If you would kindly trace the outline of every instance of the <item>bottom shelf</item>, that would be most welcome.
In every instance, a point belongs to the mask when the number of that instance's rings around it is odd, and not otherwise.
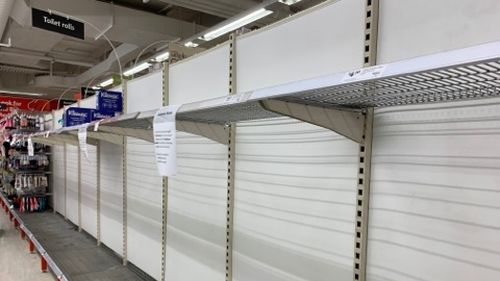
[[[96,239],[84,232],[79,232],[78,227],[66,220],[60,215],[50,211],[31,213],[21,213],[16,211],[4,195],[0,194],[0,202],[5,212],[16,227],[20,227],[21,237],[27,238],[31,247],[38,252],[47,263],[51,270],[56,276],[58,280],[73,280],[77,281],[92,280],[114,280],[118,281],[127,280],[144,280],[149,281],[153,279],[133,265],[122,266],[122,259],[108,248],[102,245],[98,247]]]

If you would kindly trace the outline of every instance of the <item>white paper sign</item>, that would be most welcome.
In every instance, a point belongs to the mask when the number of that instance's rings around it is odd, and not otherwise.
[[[33,143],[31,137],[29,137],[28,140],[28,156],[34,156],[34,148]]]
[[[94,131],[97,132],[101,121],[99,121],[95,123],[94,127]]]
[[[79,128],[78,133],[79,147],[81,151],[84,155],[87,160],[88,160],[88,156],[87,139],[87,128],[85,127],[83,128]]]
[[[175,122],[176,118],[176,113],[180,105],[173,105],[171,106],[163,107],[156,112],[153,123],[153,127],[155,150],[155,155],[158,171],[161,176],[171,176],[175,175],[177,171],[176,154],[176,126]]]
[[[357,81],[366,80],[370,79],[377,78],[383,75],[384,71],[385,71],[386,65],[376,65],[378,66],[369,67],[356,70],[347,72],[342,80],[343,83],[355,82]]]

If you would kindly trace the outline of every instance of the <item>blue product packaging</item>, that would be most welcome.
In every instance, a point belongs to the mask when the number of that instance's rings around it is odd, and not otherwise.
[[[71,107],[67,109],[66,110],[64,114],[64,126],[67,127],[74,126],[78,125],[92,122],[93,114],[95,110],[96,109],[85,108]]]
[[[117,112],[121,113],[123,110],[123,100],[122,93],[120,92],[109,91],[103,90],[99,90],[97,94],[97,101],[96,108],[99,112],[104,113],[113,113]]]
[[[93,121],[100,120],[108,118],[115,117],[116,115],[115,113],[109,112],[104,112],[94,111],[92,115],[92,119]]]

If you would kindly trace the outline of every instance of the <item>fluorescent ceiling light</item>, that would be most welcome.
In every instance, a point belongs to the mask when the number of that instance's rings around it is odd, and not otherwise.
[[[162,62],[168,59],[170,54],[169,54],[168,50],[167,52],[162,53],[158,55],[154,58],[154,61],[158,62]]]
[[[191,41],[188,42],[184,44],[187,48],[188,47],[194,48],[199,46],[199,44],[194,43]]]
[[[147,62],[145,62],[124,72],[123,75],[128,76],[129,76],[144,70],[148,68],[149,68],[150,64]]]
[[[280,2],[287,5],[292,5],[301,1],[303,0],[279,0],[279,2]]]
[[[220,36],[237,29],[250,23],[260,19],[274,12],[272,11],[264,9],[266,8],[261,8],[245,16],[235,20],[223,26],[212,31],[208,32],[199,38],[206,41],[209,41]]]
[[[7,90],[0,89],[0,93],[10,94],[15,95],[35,96],[43,96],[46,94],[39,93],[23,92]]]
[[[113,78],[111,78],[109,79],[104,81],[99,84],[99,87],[105,87],[110,85],[113,84]]]

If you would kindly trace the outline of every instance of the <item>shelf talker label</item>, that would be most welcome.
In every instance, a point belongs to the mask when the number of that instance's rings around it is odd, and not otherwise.
[[[350,71],[346,73],[345,74],[342,80],[342,83],[356,82],[359,81],[372,79],[381,77],[386,69],[386,65],[375,65],[377,66],[368,67],[356,70]]]
[[[32,136],[28,137],[28,156],[34,156],[34,148],[33,143],[31,137]]]
[[[180,106],[178,105],[170,105],[172,106],[163,107],[156,112],[153,122],[153,127],[156,163],[160,176],[166,176],[166,177],[175,175],[177,171],[176,154],[176,113]]]
[[[87,160],[88,160],[88,156],[87,139],[87,128],[85,127],[83,127],[78,129],[78,133],[79,147],[81,151],[84,155]]]

